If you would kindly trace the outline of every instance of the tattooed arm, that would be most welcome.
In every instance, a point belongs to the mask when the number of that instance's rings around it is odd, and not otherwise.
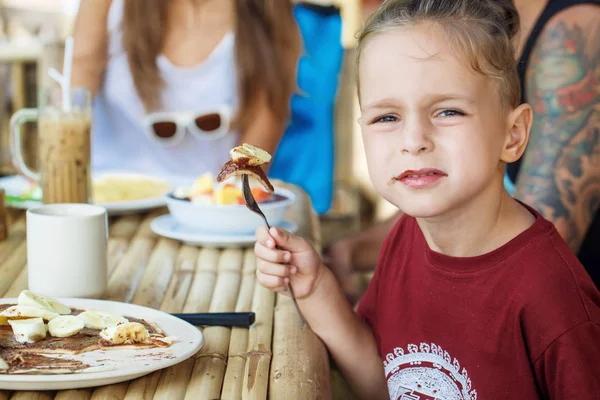
[[[526,75],[527,99],[534,109],[534,120],[526,155],[518,175],[516,196],[538,210],[553,223],[574,252],[578,252],[587,231],[600,205],[600,7],[582,5],[572,7],[558,14],[547,24],[535,46]]]

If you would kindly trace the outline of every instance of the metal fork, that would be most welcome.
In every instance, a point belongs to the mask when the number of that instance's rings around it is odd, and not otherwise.
[[[260,216],[264,221],[269,231],[271,227],[267,219],[254,198],[249,185],[248,175],[242,174],[242,180],[243,194],[245,201],[247,207],[252,211]],[[305,323],[305,320],[299,308],[297,301],[290,285],[289,282],[286,286],[286,290],[288,291],[290,295],[299,317],[301,323],[301,327],[304,327]]]

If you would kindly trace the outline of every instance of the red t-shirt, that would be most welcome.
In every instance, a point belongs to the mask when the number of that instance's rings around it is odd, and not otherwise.
[[[357,310],[358,314],[372,327],[384,365],[390,396],[393,400],[455,399],[484,400],[517,399],[600,399],[600,295],[584,269],[550,222],[531,210],[536,216],[536,221],[531,227],[500,248],[484,255],[468,258],[451,257],[430,250],[415,218],[403,216],[386,239],[374,277]]]

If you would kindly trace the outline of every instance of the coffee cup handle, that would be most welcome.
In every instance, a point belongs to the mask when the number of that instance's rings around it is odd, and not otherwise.
[[[20,172],[28,178],[36,182],[40,183],[40,174],[30,169],[24,161],[22,150],[22,132],[21,128],[24,123],[37,121],[38,117],[38,110],[29,108],[19,110],[15,113],[13,115],[10,120],[10,148],[14,167]]]

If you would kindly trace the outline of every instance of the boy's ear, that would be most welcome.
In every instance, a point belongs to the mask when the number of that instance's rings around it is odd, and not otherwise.
[[[506,134],[504,145],[501,156],[501,160],[507,163],[510,163],[518,160],[522,155],[528,142],[531,127],[533,119],[533,114],[531,106],[527,104],[522,104],[508,114],[507,126],[508,128]]]

